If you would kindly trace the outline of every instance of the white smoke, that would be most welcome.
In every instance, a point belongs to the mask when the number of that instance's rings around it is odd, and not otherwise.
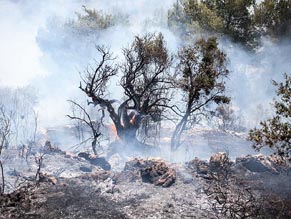
[[[262,39],[262,47],[254,53],[245,50],[240,47],[229,42],[223,42],[222,47],[227,54],[229,59],[229,68],[231,72],[227,85],[229,95],[231,96],[233,105],[240,111],[245,120],[245,125],[248,129],[258,125],[260,121],[270,117],[272,114],[272,107],[270,103],[276,95],[275,88],[272,83],[272,80],[279,81],[283,81],[283,73],[290,73],[291,45],[289,41],[284,41],[275,43],[268,39]]]
[[[172,32],[167,25],[167,15],[168,11],[176,1],[172,0],[165,1],[147,0],[113,0],[109,1],[103,0],[94,1],[84,0],[38,1],[39,0],[23,1],[0,1],[0,26],[1,30],[0,41],[0,84],[13,87],[24,86],[29,84],[37,88],[39,97],[38,109],[40,126],[52,126],[67,123],[65,115],[70,113],[70,107],[66,99],[80,99],[84,100],[84,96],[78,88],[80,79],[78,72],[82,72],[88,64],[94,65],[94,58],[99,59],[94,45],[104,44],[109,47],[117,58],[122,58],[122,48],[128,46],[132,41],[135,35],[140,35],[150,32],[163,32],[169,51],[175,53],[180,44],[179,34]],[[252,127],[258,123],[260,119],[267,117],[268,104],[275,94],[271,79],[281,80],[283,72],[289,72],[291,44],[287,41],[276,43],[264,39],[262,48],[255,53],[251,53],[234,44],[225,40],[219,45],[227,54],[229,59],[230,77],[227,83],[228,92],[233,101],[233,105],[245,118],[247,127]],[[128,24],[120,22],[111,27],[87,36],[77,36],[64,25],[71,20],[77,19],[75,12],[82,13],[82,4],[89,8],[94,8],[113,15],[120,14],[128,17]],[[115,88],[112,92],[112,98],[120,97],[122,90],[117,85],[117,79],[109,85]],[[260,106],[267,109],[262,113]]]
[[[40,122],[44,125],[54,125],[63,123],[65,119],[65,115],[70,110],[66,100],[72,98],[80,98],[82,95],[78,89],[80,79],[77,71],[83,71],[88,64],[94,65],[93,59],[98,57],[94,46],[98,44],[103,44],[111,48],[115,56],[121,56],[121,48],[129,45],[135,35],[147,32],[163,32],[170,48],[176,49],[176,38],[167,28],[167,11],[173,3],[173,1],[159,2],[153,0],[149,1],[107,1],[103,0],[97,1],[88,1],[84,0],[74,1],[0,1],[1,10],[0,19],[1,36],[0,41],[1,48],[0,55],[1,59],[0,72],[0,81],[2,85],[16,87],[31,84],[39,89],[39,103],[38,110],[40,114]],[[91,36],[81,38],[75,37],[70,33],[66,33],[65,24],[71,20],[77,18],[75,12],[82,12],[82,4],[89,8],[95,8],[109,14],[120,13],[125,15],[129,15],[129,25],[116,25],[106,30]]]

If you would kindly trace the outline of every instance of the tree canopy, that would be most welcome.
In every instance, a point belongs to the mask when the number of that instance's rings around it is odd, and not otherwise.
[[[114,60],[111,53],[106,49],[102,47],[98,47],[98,51],[101,53],[102,59],[97,65],[96,69],[85,72],[80,88],[91,99],[93,104],[108,112],[116,128],[118,136],[124,141],[133,143],[137,140],[136,135],[137,131],[145,121],[150,119],[155,122],[159,121],[164,108],[169,100],[167,97],[168,92],[166,80],[167,80],[167,72],[170,66],[171,58],[166,47],[162,34],[148,34],[142,37],[136,37],[130,47],[123,49],[124,61],[118,65],[114,64]],[[107,84],[117,73],[121,74],[120,84],[123,89],[124,98],[121,102],[108,99],[108,90]],[[113,104],[119,104],[117,108]]]
[[[275,81],[272,82],[277,88],[277,93],[278,99],[274,101],[273,105],[275,109],[275,113],[274,117],[260,123],[261,127],[257,128],[251,129],[249,133],[249,139],[254,142],[253,146],[257,151],[264,147],[269,147],[274,150],[274,153],[290,161],[291,161],[291,76],[286,74],[284,75],[285,81],[279,83]]]
[[[175,78],[175,87],[181,90],[183,94],[183,99],[185,106],[185,110],[180,121],[177,125],[173,134],[171,144],[173,151],[179,147],[181,135],[187,124],[189,119],[193,121],[197,120],[197,116],[202,114],[207,114],[206,109],[209,105],[213,104],[228,103],[231,99],[224,95],[225,87],[225,80],[229,72],[226,66],[226,55],[218,48],[218,44],[216,38],[210,38],[207,40],[203,39],[199,40],[193,45],[188,46],[181,48],[178,54],[178,63],[175,70],[176,71]]]
[[[141,37],[137,35],[132,43],[129,47],[122,49],[124,58],[121,63],[115,65],[115,60],[110,52],[103,47],[97,47],[101,55],[101,59],[97,64],[96,69],[89,69],[83,74],[80,88],[91,100],[90,102],[101,109],[104,113],[107,112],[115,125],[119,138],[128,143],[136,144],[139,140],[137,134],[139,130],[148,128],[149,121],[153,123],[160,123],[164,114],[171,112],[181,117],[172,136],[172,150],[179,148],[181,134],[185,130],[189,120],[194,121],[200,114],[207,114],[206,109],[211,109],[211,105],[223,103],[228,103],[230,99],[224,94],[225,88],[225,80],[228,74],[226,55],[218,48],[218,44],[216,38],[202,39],[188,46],[182,47],[179,51],[176,56],[171,56],[167,48],[162,34],[147,34]],[[118,74],[120,79],[119,83],[123,90],[123,98],[119,101],[110,99],[108,91],[108,83]],[[175,94],[182,94],[184,106],[172,105],[171,98]]]
[[[204,35],[212,35],[216,36],[225,35],[235,42],[241,43],[247,46],[253,46],[255,38],[255,31],[252,20],[250,9],[255,4],[254,0],[249,0],[245,1],[239,0],[216,0],[212,1],[208,0],[204,0],[200,1],[196,0],[182,0],[181,2],[176,4],[173,9],[169,13],[169,26],[177,26],[182,25],[181,29],[186,35],[192,32],[196,32],[196,34],[202,33]]]
[[[255,22],[260,30],[261,34],[267,36],[265,35],[270,36],[274,38],[280,38],[288,36],[290,36],[291,32],[291,1],[287,0],[263,0],[260,5],[256,5],[254,12],[254,18]]]
[[[258,3],[254,0],[182,0],[177,2],[169,12],[168,18],[169,20],[169,26],[179,31],[184,37],[193,36],[193,33],[197,35],[216,36],[216,37],[225,36],[229,37],[233,42],[242,44],[247,48],[252,49],[256,48],[260,43],[261,37],[266,36],[270,37],[273,39],[283,38],[290,35],[291,31],[291,2],[287,0],[265,0]]]
[[[87,8],[87,7],[83,5],[83,11],[81,12],[76,12],[77,18],[65,24],[65,25],[75,31],[79,34],[90,34],[98,32],[98,31],[107,29],[119,23],[124,23],[124,24],[128,22],[127,17],[127,16],[120,14],[114,14],[114,15],[106,13],[100,10],[93,9]]]

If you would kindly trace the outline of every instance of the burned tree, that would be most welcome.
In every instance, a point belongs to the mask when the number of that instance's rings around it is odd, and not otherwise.
[[[5,146],[8,145],[9,137],[11,133],[11,120],[9,116],[5,110],[4,105],[0,106],[0,160],[1,178],[1,182],[0,195],[4,193],[5,186],[4,173],[2,157],[2,151]]]
[[[84,107],[74,101],[70,100],[69,101],[73,107],[77,107],[82,113],[84,115],[80,117],[75,115],[67,115],[70,119],[77,120],[85,124],[91,129],[92,135],[92,149],[95,155],[99,155],[97,153],[96,147],[98,142],[98,146],[99,145],[98,140],[102,135],[100,131],[101,123],[102,123],[102,119],[101,118],[101,122],[92,120],[90,115],[88,113]]]
[[[171,147],[173,151],[179,147],[182,133],[186,128],[189,121],[197,120],[198,115],[204,114],[208,113],[204,109],[212,104],[229,103],[229,98],[224,95],[225,85],[225,79],[229,72],[226,67],[226,55],[218,48],[218,44],[215,38],[210,38],[207,40],[201,39],[192,46],[188,46],[181,49],[178,54],[178,63],[176,67],[176,73],[174,81],[175,85],[182,91],[184,106],[184,112],[178,114],[182,117],[176,126],[171,141]]]
[[[245,131],[245,128],[243,122],[243,116],[239,114],[239,111],[235,111],[235,108],[230,104],[221,104],[215,109],[214,116],[216,116],[218,119],[218,128],[223,131]]]
[[[119,65],[114,65],[112,55],[109,51],[102,47],[97,47],[102,56],[101,60],[94,71],[87,71],[79,88],[85,92],[95,106],[99,106],[103,111],[107,111],[115,126],[120,139],[127,143],[135,145],[138,143],[137,134],[137,130],[142,126],[145,119],[150,119],[155,122],[160,121],[165,106],[169,100],[167,96],[167,87],[166,78],[171,59],[167,50],[165,44],[162,34],[157,35],[147,35],[143,37],[135,37],[134,41],[130,47],[123,49],[124,61]],[[121,74],[120,84],[124,91],[124,99],[116,109],[113,105],[116,101],[108,99],[107,84],[119,71]]]

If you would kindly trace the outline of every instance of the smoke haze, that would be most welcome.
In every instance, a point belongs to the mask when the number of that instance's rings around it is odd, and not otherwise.
[[[126,0],[120,1],[116,0],[112,1],[99,0],[95,1],[84,0],[40,1],[22,1],[0,1],[0,26],[1,30],[0,43],[1,48],[0,55],[0,82],[2,86],[17,87],[32,85],[38,92],[38,102],[37,109],[41,126],[50,126],[68,123],[65,115],[70,113],[70,107],[66,100],[71,99],[80,99],[84,101],[85,97],[78,89],[80,78],[78,73],[83,71],[88,64],[94,66],[94,59],[98,59],[96,52],[95,45],[103,44],[109,47],[116,57],[121,58],[121,48],[128,46],[135,35],[150,32],[163,32],[169,51],[175,53],[181,43],[177,33],[173,33],[167,26],[167,12],[176,1],[172,0],[168,1],[144,0],[134,1]],[[291,44],[287,41],[274,43],[264,38],[262,49],[253,54],[226,40],[220,42],[220,47],[227,53],[231,72],[230,78],[226,85],[233,102],[233,107],[244,117],[246,127],[252,127],[258,123],[260,119],[267,117],[270,113],[269,109],[265,109],[274,96],[274,88],[271,83],[272,79],[281,80],[284,72],[288,72],[290,65]],[[86,35],[77,35],[67,28],[65,24],[77,19],[76,12],[82,13],[82,4],[89,8],[94,8],[110,14],[127,18],[128,22],[118,22],[110,28]],[[109,85],[115,88],[111,98],[119,98],[122,91],[117,85],[117,79]]]
[[[98,59],[96,52],[95,46],[100,44],[108,46],[113,51],[115,56],[121,56],[121,48],[129,45],[135,35],[147,32],[163,32],[169,47],[176,48],[177,40],[174,35],[167,28],[167,11],[171,6],[174,1],[167,1],[167,3],[158,3],[155,1],[106,1],[101,1],[4,1],[0,2],[1,12],[0,16],[1,38],[0,42],[1,48],[0,54],[1,60],[0,79],[0,83],[5,86],[15,87],[24,86],[31,84],[36,87],[39,92],[39,101],[38,110],[40,114],[40,123],[47,126],[63,123],[69,110],[67,99],[81,97],[78,88],[80,79],[78,72],[82,72],[88,64],[94,65],[93,58]],[[76,12],[82,13],[82,5],[86,5],[89,8],[95,8],[101,10],[105,13],[116,14],[114,13],[128,15],[128,25],[115,25],[105,30],[86,36],[75,36],[65,28],[65,24],[72,20],[77,18]]]

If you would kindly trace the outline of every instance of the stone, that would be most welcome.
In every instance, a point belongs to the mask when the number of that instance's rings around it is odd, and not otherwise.
[[[276,156],[267,156],[260,154],[256,155],[249,155],[245,157],[237,158],[236,160],[236,164],[238,164],[242,166],[246,169],[251,172],[257,173],[266,172],[270,172],[276,174],[287,171],[290,169],[286,164],[280,157]]]
[[[47,182],[53,184],[51,185],[56,185],[58,181],[57,178],[46,173],[40,172],[39,175],[39,182]]]
[[[80,171],[87,172],[92,172],[92,169],[84,166],[82,166],[78,169],[80,169]]]
[[[231,163],[232,164],[230,160],[229,159],[228,155],[224,152],[218,152],[210,157],[209,166],[209,170],[212,172],[217,172],[223,169],[230,167]]]
[[[208,174],[209,164],[205,161],[201,160],[196,157],[197,158],[195,158],[189,162],[187,163],[187,167],[197,172],[197,174],[204,174],[204,175]]]
[[[176,178],[176,171],[172,168],[168,167],[168,166],[164,161],[155,159],[149,159],[145,160],[137,158],[133,160],[126,163],[123,173],[131,177],[141,178],[143,182],[151,183],[158,186],[168,187],[170,186],[175,182]]]
[[[101,167],[101,168],[105,170],[109,170],[111,169],[111,165],[108,163],[104,157],[96,157],[89,154],[89,153],[82,152],[78,154],[78,157],[81,157],[90,162],[90,164]]]

